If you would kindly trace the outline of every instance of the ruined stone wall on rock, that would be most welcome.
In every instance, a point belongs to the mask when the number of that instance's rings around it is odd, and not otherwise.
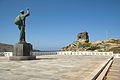
[[[78,33],[77,38],[78,41],[82,41],[89,42],[89,39],[88,32],[80,32],[82,33]]]

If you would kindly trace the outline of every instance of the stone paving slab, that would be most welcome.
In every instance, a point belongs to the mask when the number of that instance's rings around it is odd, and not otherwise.
[[[112,66],[111,66],[109,71],[106,77],[106,80],[120,80],[120,58],[115,58],[117,59],[114,59]]]
[[[68,56],[62,55],[50,55],[45,56],[37,56],[37,58],[38,60],[15,61],[0,61],[0,80],[82,80],[86,77],[90,75],[91,73],[92,72],[102,64],[106,60],[111,57],[95,56],[78,56],[72,55]]]

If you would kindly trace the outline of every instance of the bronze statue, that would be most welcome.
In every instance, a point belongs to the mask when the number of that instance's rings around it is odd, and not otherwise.
[[[21,9],[20,14],[21,15],[18,15],[15,19],[15,24],[19,26],[18,27],[20,31],[19,43],[25,43],[26,42],[25,39],[25,21],[26,17],[30,15],[30,12],[28,8],[26,14],[23,9],[22,11]]]

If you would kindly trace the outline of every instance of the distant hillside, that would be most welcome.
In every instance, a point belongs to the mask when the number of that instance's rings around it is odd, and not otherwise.
[[[13,45],[8,44],[0,43],[0,52],[9,52],[13,51]]]
[[[69,45],[62,48],[61,49],[60,51],[94,51],[101,52],[108,51],[106,52],[111,51],[115,53],[120,53],[120,39],[111,39],[109,40],[105,40],[93,42],[87,42],[89,43],[78,41],[76,41],[70,44]]]

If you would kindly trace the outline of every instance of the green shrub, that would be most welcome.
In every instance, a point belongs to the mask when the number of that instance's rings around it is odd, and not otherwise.
[[[93,50],[100,49],[100,47],[96,46],[89,46],[91,47],[87,50]]]
[[[90,47],[90,44],[88,43],[79,43],[78,45],[79,49],[80,47],[85,48],[86,47]]]

